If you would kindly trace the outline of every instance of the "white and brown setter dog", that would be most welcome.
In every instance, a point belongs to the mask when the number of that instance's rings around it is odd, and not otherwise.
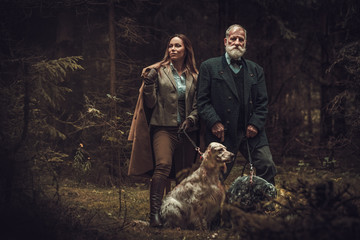
[[[226,150],[226,147],[220,143],[212,142],[202,156],[202,161],[200,167],[172,190],[165,198],[160,209],[160,213],[164,227],[179,227],[183,229],[209,229],[213,221],[217,218],[225,198],[225,189],[220,180],[221,171],[226,172],[226,163],[233,161],[234,154]]]

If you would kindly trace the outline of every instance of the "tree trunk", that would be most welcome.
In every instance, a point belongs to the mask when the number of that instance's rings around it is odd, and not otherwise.
[[[229,5],[228,1],[219,0],[218,2],[218,6],[219,20],[219,51],[217,52],[223,52],[224,50],[224,42],[223,40],[225,36],[225,32],[227,27],[228,22],[226,21],[229,17]]]
[[[75,33],[74,26],[74,13],[72,9],[63,9],[63,10],[59,12],[57,17],[56,48],[55,57],[57,58],[69,56],[74,55],[74,50],[75,52],[74,45],[74,31]]]
[[[336,82],[336,76],[333,74],[326,73],[333,55],[334,55],[333,50],[334,51],[336,44],[336,40],[339,41],[334,34],[330,35],[329,27],[334,27],[335,23],[331,22],[332,18],[331,14],[328,12],[327,8],[323,7],[321,12],[322,24],[321,49],[321,68],[323,76],[322,80],[321,91],[321,142],[325,144],[328,142],[329,137],[337,137],[345,134],[346,128],[344,114],[336,113],[337,109],[330,111],[328,107],[329,105],[334,99],[343,89]]]
[[[109,46],[110,66],[110,92],[111,96],[115,96],[116,95],[115,90],[116,72],[115,59],[116,52],[115,37],[115,28],[114,23],[115,21],[114,4],[113,0],[109,0],[108,2],[109,6]]]
[[[117,113],[116,106],[116,102],[113,97],[116,97],[116,89],[115,85],[116,79],[116,67],[115,60],[116,56],[116,52],[115,21],[115,9],[113,0],[108,0],[109,14],[109,45],[110,67],[110,95],[112,96],[110,115],[111,119],[114,120],[114,129],[117,129],[116,119]],[[117,150],[114,146],[114,142],[111,142],[111,150],[112,148],[111,155],[111,167],[110,171],[113,178],[118,169],[120,175],[121,170],[119,167],[117,170],[117,166],[120,166],[120,158],[117,158]],[[118,161],[118,164],[115,163]],[[118,192],[121,194],[121,191]]]
[[[310,88],[306,89],[307,95],[307,102],[308,102],[306,107],[307,107],[307,130],[312,141],[313,137],[313,125],[312,116],[313,102],[312,95],[313,89],[312,84],[310,81],[309,87]]]
[[[57,14],[56,41],[56,46],[53,58],[57,59],[64,57],[81,55],[81,45],[76,37],[77,36],[76,25],[78,19],[76,19],[76,11],[72,8],[64,8]],[[66,80],[64,83],[65,86],[71,88],[72,92],[67,94],[62,108],[67,110],[62,117],[64,121],[75,121],[78,115],[83,109],[85,104],[84,98],[85,86],[83,77],[76,73],[66,74]],[[82,132],[80,130],[70,138],[75,141],[62,141],[59,145],[63,151],[73,148],[74,144],[78,144]],[[65,124],[60,124],[55,121],[50,123],[62,132],[66,134],[74,130],[72,126]]]
[[[329,52],[328,54],[329,46],[328,19],[328,15],[326,9],[323,9],[320,14],[321,14],[322,28],[320,44],[321,46],[321,63],[320,61],[321,67],[322,76],[321,87],[321,142],[326,144],[328,137],[332,135],[332,118],[327,109],[327,107],[332,98],[331,95],[331,88],[332,90],[330,79],[328,74],[326,74],[326,70],[329,65]]]

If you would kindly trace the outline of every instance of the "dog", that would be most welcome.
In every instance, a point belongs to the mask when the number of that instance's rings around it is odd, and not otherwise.
[[[162,221],[164,227],[187,229],[199,229],[204,230],[209,229],[218,216],[226,195],[224,186],[220,180],[221,171],[227,172],[226,163],[233,161],[234,154],[226,150],[225,146],[216,142],[211,142],[202,156],[202,161],[198,169],[182,181],[166,196],[161,205],[160,214]]]

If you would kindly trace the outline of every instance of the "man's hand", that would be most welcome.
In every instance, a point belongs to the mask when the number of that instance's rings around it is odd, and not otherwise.
[[[144,76],[144,81],[146,85],[150,85],[155,83],[157,76],[157,70],[153,68],[152,69],[151,68],[146,76],[145,78]]]
[[[258,131],[256,127],[252,125],[248,125],[247,128],[246,132],[246,136],[247,138],[251,138],[255,137],[258,133]]]
[[[224,127],[222,123],[220,122],[215,123],[212,127],[212,132],[215,136],[219,138],[221,142],[224,142]]]

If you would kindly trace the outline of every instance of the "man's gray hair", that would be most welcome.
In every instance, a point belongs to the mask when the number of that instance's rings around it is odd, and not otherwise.
[[[244,30],[245,36],[245,41],[247,38],[247,32],[245,28],[238,24],[234,24],[230,26],[229,26],[227,30],[226,29],[226,33],[225,37],[228,38],[230,34],[230,31],[234,29],[240,28]]]

